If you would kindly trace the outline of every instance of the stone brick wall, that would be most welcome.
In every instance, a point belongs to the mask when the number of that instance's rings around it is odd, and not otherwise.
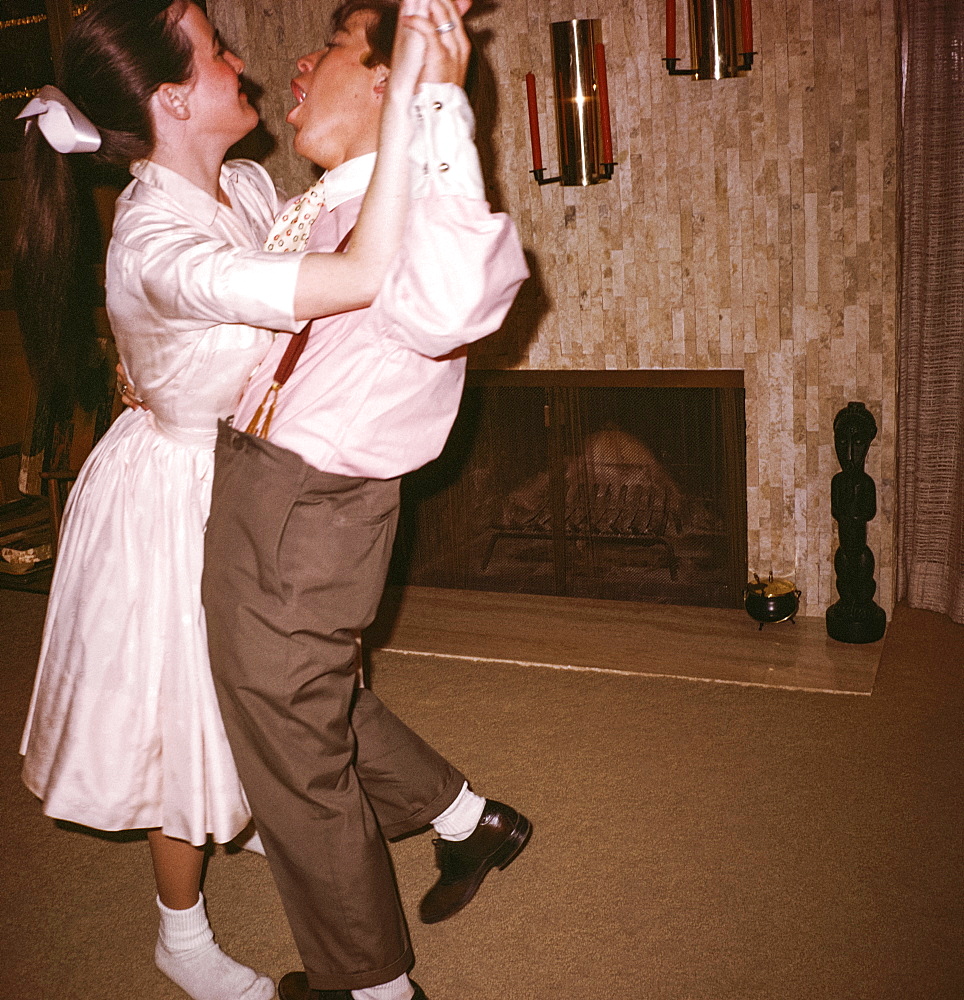
[[[889,610],[893,603],[896,344],[898,82],[895,21],[892,0],[778,0],[754,4],[756,66],[745,78],[699,82],[667,75],[662,64],[665,5],[654,0],[502,0],[482,7],[473,23],[485,61],[478,118],[492,201],[516,218],[535,273],[505,329],[475,351],[473,366],[546,369],[735,368],[744,370],[747,394],[749,553],[750,571],[793,576],[803,591],[802,613],[818,616],[835,598],[832,567],[835,533],[829,505],[829,480],[837,470],[832,434],[833,415],[850,400],[865,401],[881,427],[867,466],[878,486],[878,515],[868,534],[877,559],[878,600]],[[530,175],[524,75],[533,70],[539,86],[544,156],[550,174],[556,165],[551,94],[550,22],[575,17],[600,17],[606,46],[617,168],[613,181],[588,188],[537,187]],[[264,162],[290,191],[307,183],[311,173],[287,150],[292,56],[318,46],[333,2],[293,0],[269,9],[253,0],[210,0],[211,17],[248,60],[250,74],[266,91],[263,114],[279,145]],[[681,65],[688,65],[681,0],[679,36]]]

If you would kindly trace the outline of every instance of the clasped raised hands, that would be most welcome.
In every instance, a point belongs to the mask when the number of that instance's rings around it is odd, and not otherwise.
[[[388,86],[390,96],[407,99],[421,82],[447,82],[464,85],[471,48],[461,17],[471,7],[471,0],[403,0],[400,10],[399,26],[392,55],[391,75]]]

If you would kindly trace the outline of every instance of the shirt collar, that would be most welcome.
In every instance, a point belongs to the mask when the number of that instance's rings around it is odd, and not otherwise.
[[[374,168],[377,154],[373,152],[347,161],[325,173],[324,178],[325,206],[330,211],[350,200],[364,194],[370,182]]]
[[[190,216],[205,225],[210,225],[224,206],[215,198],[175,171],[147,159],[142,159],[133,162],[130,167],[130,173],[141,182],[168,195]],[[221,171],[222,186],[227,187],[227,181],[234,176],[235,172],[222,164]]]

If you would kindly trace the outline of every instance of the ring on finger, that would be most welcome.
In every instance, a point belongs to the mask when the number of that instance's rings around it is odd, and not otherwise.
[[[448,21],[438,25],[435,29],[437,33],[446,33],[454,30],[456,26],[454,22]]]

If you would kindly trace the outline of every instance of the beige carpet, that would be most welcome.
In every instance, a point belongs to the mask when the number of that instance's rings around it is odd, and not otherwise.
[[[964,994],[964,853],[961,830],[964,819],[964,629],[937,615],[901,609],[887,637],[872,697],[853,698],[634,675],[588,673],[388,653],[374,654],[373,685],[391,706],[470,774],[478,789],[526,809],[536,825],[532,844],[510,870],[493,874],[473,906],[447,924],[412,927],[418,962],[414,973],[432,1000],[757,1000],[959,1000]],[[152,968],[153,894],[144,841],[116,843],[56,827],[19,783],[16,747],[31,682],[44,598],[0,591],[5,638],[0,650],[0,827],[4,843],[0,997],[183,1000],[183,995]],[[207,888],[214,923],[225,947],[276,977],[298,963],[262,858],[217,854],[210,867]],[[430,839],[424,835],[393,845],[399,880],[409,914],[432,878]]]

